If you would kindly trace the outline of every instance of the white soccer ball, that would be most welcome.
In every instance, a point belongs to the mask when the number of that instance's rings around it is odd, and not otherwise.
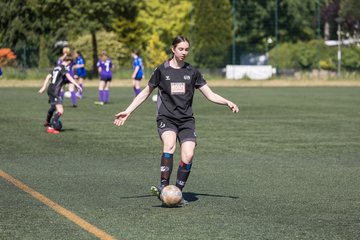
[[[160,197],[164,205],[168,207],[172,207],[177,206],[181,203],[182,197],[182,193],[180,189],[174,185],[168,185],[161,190],[161,194]]]
[[[67,98],[71,98],[71,92],[70,91],[66,91],[64,94],[64,97]]]
[[[157,94],[156,94],[152,96],[152,100],[153,102],[157,102],[157,98],[158,98]]]

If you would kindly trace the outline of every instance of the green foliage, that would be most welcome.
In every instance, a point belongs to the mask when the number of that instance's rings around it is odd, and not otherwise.
[[[168,57],[165,51],[166,45],[160,41],[159,35],[155,32],[152,36],[148,43],[148,46],[146,52],[146,66],[150,68],[154,68],[164,62]]]
[[[136,20],[143,25],[147,25],[149,30],[147,39],[150,39],[154,32],[155,32],[160,36],[160,40],[169,47],[172,41],[177,35],[181,35],[186,34],[186,29],[189,29],[189,17],[191,9],[191,4],[190,0],[184,0],[180,1],[176,0],[149,0],[147,1],[140,1],[138,5],[139,9],[139,12]]]
[[[274,66],[276,66],[281,69],[286,69],[309,70],[318,68],[319,60],[324,59],[320,57],[322,54],[325,60],[328,56],[323,52],[331,49],[326,47],[323,42],[315,41],[310,41],[308,42],[286,43],[280,44],[269,52],[269,63]]]
[[[48,46],[47,46],[45,37],[43,34],[41,37],[40,35],[39,52],[39,60],[38,67],[41,68],[46,68],[51,66],[51,64],[49,60]]]
[[[340,14],[343,18],[350,17],[360,20],[360,1],[356,0],[344,0],[340,1]]]
[[[134,49],[138,49],[143,53],[145,65],[148,66],[153,66],[155,62],[161,62],[165,52],[168,50],[172,40],[176,35],[187,33],[187,29],[189,29],[189,17],[191,6],[190,0],[177,1],[177,0],[150,0],[146,1],[139,1],[137,4],[137,13],[132,20],[121,17],[115,19],[112,26],[119,37],[119,39],[129,50]],[[156,49],[158,51],[158,59],[155,58],[156,53],[152,52]],[[169,14],[169,9],[171,9],[171,14]],[[148,45],[152,43],[152,47]]]
[[[115,0],[98,1],[78,0],[73,6],[70,11],[76,19],[75,25],[75,29],[90,32],[92,36],[92,42],[91,40],[92,50],[92,72],[96,74],[96,70],[97,54],[98,50],[96,33],[103,29],[107,30],[111,30],[113,20],[120,16],[126,18],[131,18],[136,9],[135,8],[134,1],[128,0],[119,1]]]
[[[102,51],[106,51],[109,55],[113,62],[114,67],[125,66],[131,66],[131,53],[128,49],[124,47],[123,43],[119,42],[117,37],[115,33],[111,32],[102,31],[97,33],[97,42],[99,51],[98,54]],[[90,70],[93,65],[92,51],[91,38],[91,34],[87,34],[80,36],[70,44],[74,51],[79,50],[82,54],[86,61],[86,68]]]
[[[120,17],[113,21],[113,22],[112,26],[119,39],[130,52],[132,49],[136,49],[145,50],[147,45],[148,37],[149,39],[149,34],[151,31],[150,27],[146,24],[139,22],[136,20],[127,19],[123,17]]]
[[[360,71],[360,47],[353,46],[351,47],[343,47],[342,50],[342,66],[345,70],[352,71]]]
[[[227,50],[231,43],[231,7],[228,0],[194,0],[193,16],[194,26],[192,30],[191,40],[193,43],[193,53],[195,62],[199,67],[212,68],[224,67],[224,61],[227,56]]]
[[[326,70],[337,70],[337,47],[332,47],[326,46],[322,40],[316,41],[288,43],[279,44],[277,48],[273,48],[269,53],[269,63],[274,66],[277,66],[281,69],[287,69],[308,70],[317,69],[320,63],[320,68]],[[342,69],[349,71],[360,71],[360,48],[355,46],[347,47],[341,47],[342,55]]]
[[[269,38],[276,39],[276,12],[277,10],[278,42],[285,42],[308,41],[316,38],[316,12],[317,8],[316,1],[310,0],[296,0],[278,1],[273,0],[269,1],[259,0],[252,1],[244,0],[236,0],[234,5],[235,19],[234,25],[235,25],[236,44],[243,49],[253,51],[261,51],[267,48],[267,39]],[[324,4],[324,0],[319,0],[322,7]]]
[[[41,22],[37,18],[37,13],[31,9],[28,3],[21,0],[8,0],[4,1],[0,1],[0,41],[1,47],[7,47],[13,50],[17,56],[20,64],[27,67],[36,66],[38,61],[39,37],[38,33],[40,32]]]
[[[270,9],[271,5],[265,1],[254,1],[240,0],[236,0],[234,5],[235,23],[234,21],[235,28],[236,42],[241,45],[248,44],[253,44],[258,43],[261,39],[266,38],[274,35],[273,29],[273,22],[271,13],[272,13]]]

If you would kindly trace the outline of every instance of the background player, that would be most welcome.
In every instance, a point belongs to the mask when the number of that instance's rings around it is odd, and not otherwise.
[[[99,101],[96,101],[95,104],[102,105],[108,103],[109,99],[109,91],[110,83],[112,79],[112,62],[108,55],[104,50],[100,55],[100,59],[97,63],[98,71],[100,76],[99,91]]]
[[[77,101],[76,96],[75,87],[64,75],[65,80],[65,84],[68,84],[68,87],[71,94],[71,98],[72,104],[73,107],[77,107]],[[68,47],[64,47],[62,51],[62,56],[60,56],[57,62],[57,65],[60,65],[65,57],[69,54],[70,54],[70,48]],[[72,60],[71,63],[67,66],[66,66],[68,71],[72,78],[74,78],[74,74],[73,70],[74,66],[74,62]],[[64,87],[66,86],[63,86],[60,92],[60,95],[63,100],[64,98]]]
[[[169,184],[170,177],[173,166],[173,155],[175,151],[177,140],[180,142],[180,162],[177,173],[176,186],[182,190],[187,182],[190,172],[196,144],[195,121],[193,115],[192,106],[195,89],[199,89],[206,98],[212,102],[227,106],[235,113],[239,111],[237,105],[230,101],[213,92],[199,71],[186,62],[185,59],[189,52],[190,43],[186,37],[178,36],[173,40],[171,49],[174,57],[157,67],[153,73],[147,85],[125,110],[116,114],[114,124],[118,126],[122,126],[134,110],[150,95],[154,88],[158,87],[157,120],[158,132],[163,145],[161,160],[160,175],[160,185],[151,187],[153,194],[159,196],[162,188]]]
[[[131,54],[133,58],[133,66],[134,72],[133,70],[132,78],[133,88],[136,96],[140,93],[141,89],[140,86],[140,82],[144,77],[144,68],[142,60],[139,55],[139,54],[138,50],[133,50]]]
[[[62,98],[59,93],[61,89],[65,83],[66,79],[70,81],[73,84],[81,91],[81,88],[72,77],[67,69],[73,60],[72,55],[69,53],[64,56],[60,65],[57,65],[47,76],[43,84],[43,85],[39,91],[39,93],[43,93],[48,85],[47,92],[49,99],[50,107],[48,111],[46,121],[44,126],[48,126],[47,131],[48,133],[55,134],[59,133],[59,131],[55,130],[53,126],[53,122],[57,123],[62,115],[64,111],[62,103]],[[55,110],[57,111],[54,117],[53,116]]]
[[[75,56],[76,56],[75,63],[74,67],[76,72],[75,78],[77,79],[79,84],[82,89],[82,92],[77,92],[76,95],[77,97],[82,98],[83,90],[83,83],[85,76],[86,78],[85,60],[80,51],[76,51]]]

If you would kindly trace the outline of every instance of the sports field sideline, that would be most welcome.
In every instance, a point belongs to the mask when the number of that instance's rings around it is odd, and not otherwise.
[[[208,103],[198,91],[194,103],[199,139],[192,172],[184,194],[191,204],[181,208],[162,208],[159,201],[149,193],[149,187],[158,182],[159,161],[161,146],[155,129],[155,104],[149,100],[140,107],[123,127],[118,128],[112,125],[114,115],[128,105],[134,95],[129,83],[122,82],[124,87],[111,88],[110,104],[96,107],[93,103],[97,98],[96,80],[89,83],[76,109],[72,108],[69,99],[65,100],[64,131],[59,135],[47,135],[42,125],[48,107],[46,94],[42,95],[36,93],[42,81],[34,81],[33,85],[25,86],[29,81],[19,81],[21,86],[7,85],[1,79],[0,98],[0,239],[200,239],[357,239],[360,235],[360,106],[360,89],[357,81],[351,81],[353,85],[336,85],[334,81],[325,86],[275,87],[264,81],[255,81],[257,85],[268,84],[266,88],[252,87],[253,81],[238,81],[244,84],[225,88],[213,80],[208,83],[215,91],[239,104],[240,112],[234,115],[226,108]]]
[[[342,80],[333,79],[335,80],[318,79],[292,79],[288,80],[284,79],[262,80],[231,80],[227,79],[215,80],[209,80],[209,86],[230,87],[317,87],[321,86],[323,87],[327,86],[332,87],[360,87],[360,80]],[[0,79],[0,87],[40,87],[44,79],[38,80],[10,80]],[[128,87],[132,86],[131,80],[113,80],[111,87]],[[98,87],[98,80],[93,80],[85,80],[85,86],[90,87]],[[147,83],[147,81],[141,81],[142,86]]]

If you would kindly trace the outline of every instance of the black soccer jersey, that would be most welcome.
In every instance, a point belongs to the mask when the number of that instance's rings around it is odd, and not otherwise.
[[[193,117],[192,104],[195,90],[205,85],[206,81],[198,70],[187,63],[180,69],[171,68],[169,61],[166,61],[165,63],[159,66],[153,73],[148,83],[149,86],[154,88],[158,87],[157,116],[158,118],[162,116],[178,120],[185,120]]]
[[[67,79],[63,77],[69,72],[67,69],[64,65],[60,64],[61,65],[57,65],[50,73],[52,76],[50,84],[49,84],[47,92],[49,96],[57,97],[58,96],[62,86],[65,84],[66,80]]]

